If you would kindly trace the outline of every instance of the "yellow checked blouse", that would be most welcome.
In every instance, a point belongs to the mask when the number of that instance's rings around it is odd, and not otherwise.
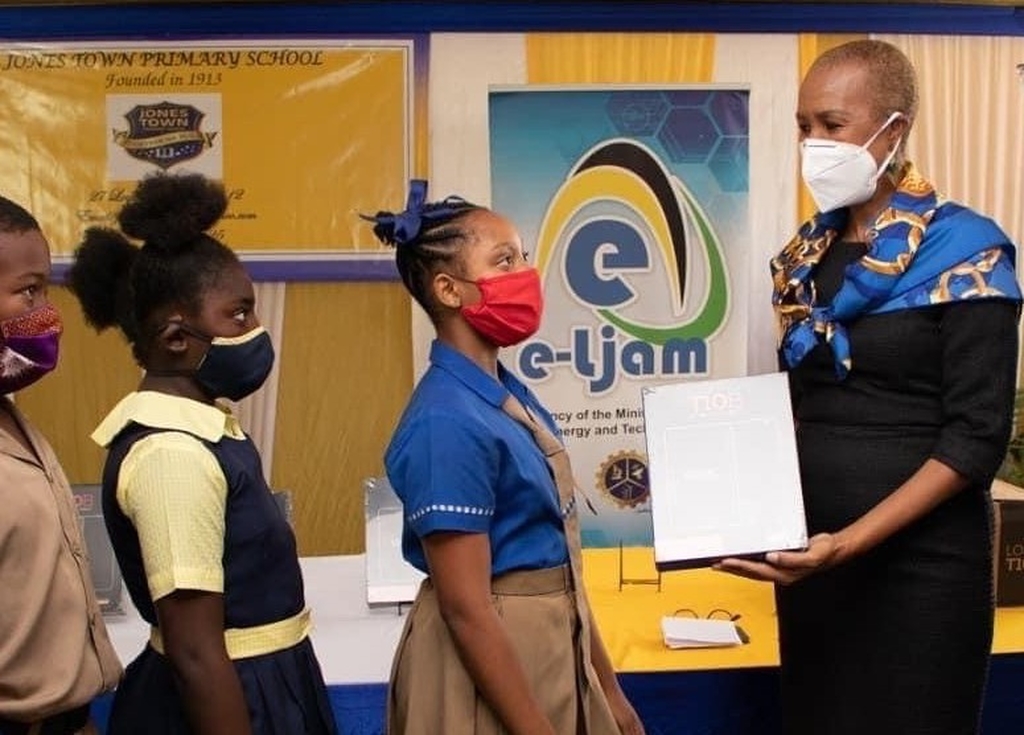
[[[117,488],[118,505],[134,525],[139,537],[150,594],[154,602],[180,588],[222,593],[224,586],[222,561],[227,484],[223,473],[214,456],[198,437],[214,442],[224,438],[243,441],[245,436],[235,417],[216,406],[151,391],[133,392],[121,400],[93,433],[93,440],[105,447],[130,422],[169,430],[149,435],[134,444],[121,465]]]
[[[229,486],[222,467],[206,442],[219,445],[224,441],[238,448],[248,440],[235,417],[221,407],[152,391],[131,392],[107,416],[93,434],[94,441],[108,447],[123,430],[133,424],[158,430],[134,441],[124,457],[117,474],[116,499],[119,508],[132,525],[138,538],[150,599],[155,602],[178,589],[188,589],[225,594],[225,542]],[[229,657],[236,659],[265,654],[291,647],[307,637],[311,629],[309,611],[301,607],[295,614],[263,624],[225,629],[225,641]],[[154,628],[150,642],[160,652],[163,646],[159,631]],[[299,575],[297,561],[293,559],[295,575]],[[230,627],[230,609],[225,612]]]

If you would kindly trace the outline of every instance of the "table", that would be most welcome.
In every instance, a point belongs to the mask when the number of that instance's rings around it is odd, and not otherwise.
[[[666,573],[661,578],[660,592],[655,584],[625,584],[620,591],[618,549],[585,550],[585,581],[597,621],[623,686],[645,723],[649,735],[777,735],[779,718],[777,695],[778,647],[772,587],[707,569]],[[365,601],[365,560],[364,556],[304,557],[301,562],[314,623],[313,640],[343,735],[376,735],[383,732],[383,715],[390,664],[403,625],[406,606],[389,605],[370,608]],[[984,711],[984,735],[1020,735],[1024,726],[1024,630],[1024,608],[1000,608],[997,613],[993,663]],[[668,650],[661,641],[660,617],[686,607],[703,614],[717,607],[741,615],[739,622],[751,639],[747,645],[724,649]],[[148,639],[148,628],[129,603],[129,614],[106,619],[109,632],[122,661],[131,661]],[[657,580],[651,549],[625,549],[621,557],[625,578]],[[102,727],[109,709],[109,697],[104,697],[93,708]]]
[[[778,639],[772,586],[708,569],[689,570],[662,574],[660,591],[653,585],[625,585],[619,590],[619,551],[615,549],[587,549],[585,553],[585,580],[594,612],[617,672],[643,672],[779,666]],[[692,609],[703,615],[717,607],[742,616],[739,623],[750,636],[750,645],[730,649],[670,650],[663,645],[660,633],[660,618],[680,608]],[[1024,607],[997,609],[993,650],[994,654],[1024,654]],[[653,579],[657,577],[651,549],[624,549],[622,569],[626,578]]]

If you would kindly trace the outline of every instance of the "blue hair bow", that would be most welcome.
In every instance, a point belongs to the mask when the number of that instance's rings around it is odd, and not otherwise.
[[[422,227],[424,210],[427,192],[427,180],[413,179],[410,184],[405,210],[402,212],[392,216],[394,229],[394,238],[397,243],[402,244],[409,242],[417,237]]]
[[[386,239],[397,245],[403,245],[413,241],[420,235],[424,223],[446,219],[472,206],[462,198],[453,196],[447,198],[440,203],[428,204],[426,200],[428,181],[421,179],[411,179],[405,210],[396,214],[383,211],[374,216],[359,215],[365,220],[374,222],[383,227],[386,233]]]

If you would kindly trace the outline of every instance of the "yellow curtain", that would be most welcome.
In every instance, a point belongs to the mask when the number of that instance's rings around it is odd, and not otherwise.
[[[287,288],[279,381],[272,479],[273,489],[292,491],[296,533],[301,555],[352,554],[364,552],[364,504],[362,484],[364,478],[382,475],[384,449],[410,392],[412,369],[410,342],[410,300],[401,283],[341,283],[337,284],[290,284]]]
[[[865,39],[869,37],[864,34],[799,34],[799,74],[801,81],[816,58],[826,51],[849,41]],[[802,179],[798,178],[801,182],[799,188],[797,203],[798,211],[798,221],[802,223],[811,217],[815,213],[816,208],[806,188],[802,183]]]
[[[530,84],[595,83],[671,83],[708,82],[712,80],[714,61],[715,38],[712,34],[628,33],[539,33],[526,36],[527,75]]]
[[[85,324],[77,299],[66,288],[52,287],[49,296],[61,313],[65,327],[61,342],[58,367],[53,373],[29,388],[16,394],[16,404],[47,437],[72,483],[94,483],[100,480],[106,452],[89,440],[89,436],[103,417],[124,395],[137,387],[141,374],[121,333],[112,329],[99,335]]]

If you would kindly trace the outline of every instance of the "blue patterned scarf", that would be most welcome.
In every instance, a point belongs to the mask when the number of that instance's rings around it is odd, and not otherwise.
[[[779,328],[779,348],[786,364],[793,368],[823,339],[833,350],[837,377],[844,378],[852,366],[848,335],[844,325],[861,316],[964,300],[996,297],[1021,302],[1021,292],[1015,275],[1015,246],[993,221],[957,204],[940,201],[932,185],[908,162],[888,207],[877,216],[866,254],[847,266],[842,285],[828,306],[818,305],[812,277],[814,269],[847,222],[848,209],[819,213],[801,227],[798,233],[770,263],[774,288],[772,300]]]

